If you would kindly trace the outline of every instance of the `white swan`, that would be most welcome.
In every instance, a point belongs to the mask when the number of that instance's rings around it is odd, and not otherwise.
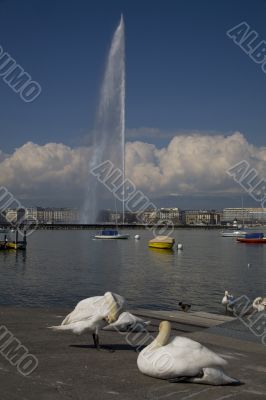
[[[140,371],[145,374],[156,378],[172,380],[173,381],[184,381],[215,385],[222,385],[240,383],[237,380],[226,375],[221,368],[227,364],[225,360],[199,343],[184,337],[176,337],[170,338],[171,330],[171,325],[167,320],[160,323],[158,335],[153,342],[140,352],[137,360],[137,364]]]
[[[228,306],[232,305],[232,304],[234,300],[234,296],[231,294],[226,290],[223,298],[221,302],[221,303],[226,306],[225,307],[225,308],[227,312]]]
[[[123,312],[116,321],[104,327],[103,330],[114,330],[122,332],[130,331],[131,332],[142,332],[146,330],[147,325],[149,325],[151,321],[146,321],[128,312]]]
[[[265,311],[266,309],[266,297],[262,298],[263,297],[258,297],[254,299],[253,304],[253,308],[257,310],[258,312]]]
[[[100,349],[99,340],[99,330],[108,324],[116,321],[125,304],[123,297],[111,292],[107,292],[102,296],[97,296],[85,299],[79,302],[71,313],[66,316],[61,325],[49,327],[55,331],[69,331],[79,335],[86,332],[91,332],[93,337],[94,344],[97,349]]]

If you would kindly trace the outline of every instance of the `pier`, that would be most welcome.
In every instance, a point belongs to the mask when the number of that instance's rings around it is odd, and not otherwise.
[[[228,360],[227,373],[241,381],[243,385],[218,387],[188,383],[171,383],[146,376],[140,373],[137,367],[137,355],[136,348],[145,334],[129,334],[106,331],[100,331],[100,343],[113,349],[114,353],[97,351],[93,346],[91,335],[79,336],[54,332],[46,328],[60,323],[69,310],[59,309],[27,309],[1,306],[0,309],[1,325],[7,328],[38,360],[38,367],[27,377],[22,376],[14,365],[0,355],[0,375],[1,379],[0,394],[1,400],[86,400],[91,399],[108,400],[112,399],[131,400],[183,400],[187,399],[200,400],[237,399],[246,400],[265,399],[266,348],[261,342],[260,338],[256,337],[238,320],[232,317],[201,312],[159,311],[140,309],[131,311],[152,321],[148,329],[151,338],[157,334],[159,322],[163,319],[172,321],[173,335],[183,335],[200,342],[221,355]],[[0,339],[0,352],[2,343]]]
[[[155,224],[118,224],[107,223],[83,224],[75,223],[69,224],[61,223],[53,224],[49,224],[37,223],[32,225],[28,224],[22,224],[19,226],[20,230],[82,230],[100,230],[104,228],[109,228],[113,229],[117,228],[122,229],[153,229],[155,225],[157,229],[168,227],[164,224],[159,225]],[[186,228],[193,229],[229,229],[230,227],[218,225],[180,225],[178,224],[169,226],[169,229],[182,229]],[[13,226],[9,224],[1,224],[0,228],[12,228]]]

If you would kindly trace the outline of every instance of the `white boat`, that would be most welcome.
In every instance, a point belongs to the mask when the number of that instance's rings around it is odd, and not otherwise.
[[[245,237],[246,234],[248,234],[248,232],[243,230],[236,230],[234,231],[224,231],[220,234],[224,237]]]
[[[106,229],[104,230],[103,230],[98,234],[94,236],[94,238],[99,239],[128,239],[129,237],[129,235],[127,234],[120,234],[117,230],[111,229]]]

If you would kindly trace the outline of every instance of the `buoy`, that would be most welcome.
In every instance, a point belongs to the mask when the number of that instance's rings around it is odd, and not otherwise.
[[[140,239],[140,235],[138,234],[136,234],[134,238],[137,240],[139,240]]]
[[[178,243],[177,246],[178,251],[179,250],[183,250],[183,244],[182,243]]]

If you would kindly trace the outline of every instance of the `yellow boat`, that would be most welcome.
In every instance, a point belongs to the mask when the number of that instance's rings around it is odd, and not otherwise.
[[[25,244],[20,242],[20,243],[11,242],[7,242],[6,245],[6,249],[22,250],[23,250],[27,247],[26,246]]]
[[[175,242],[175,239],[171,237],[167,236],[157,236],[149,241],[148,246],[152,248],[163,249],[172,249],[173,246]]]
[[[24,231],[24,234],[23,241],[18,240],[18,230],[14,231],[13,230],[5,229],[0,229],[0,250],[25,250],[27,245],[26,236],[26,231]],[[15,232],[15,240],[12,239],[12,233],[13,233]]]

